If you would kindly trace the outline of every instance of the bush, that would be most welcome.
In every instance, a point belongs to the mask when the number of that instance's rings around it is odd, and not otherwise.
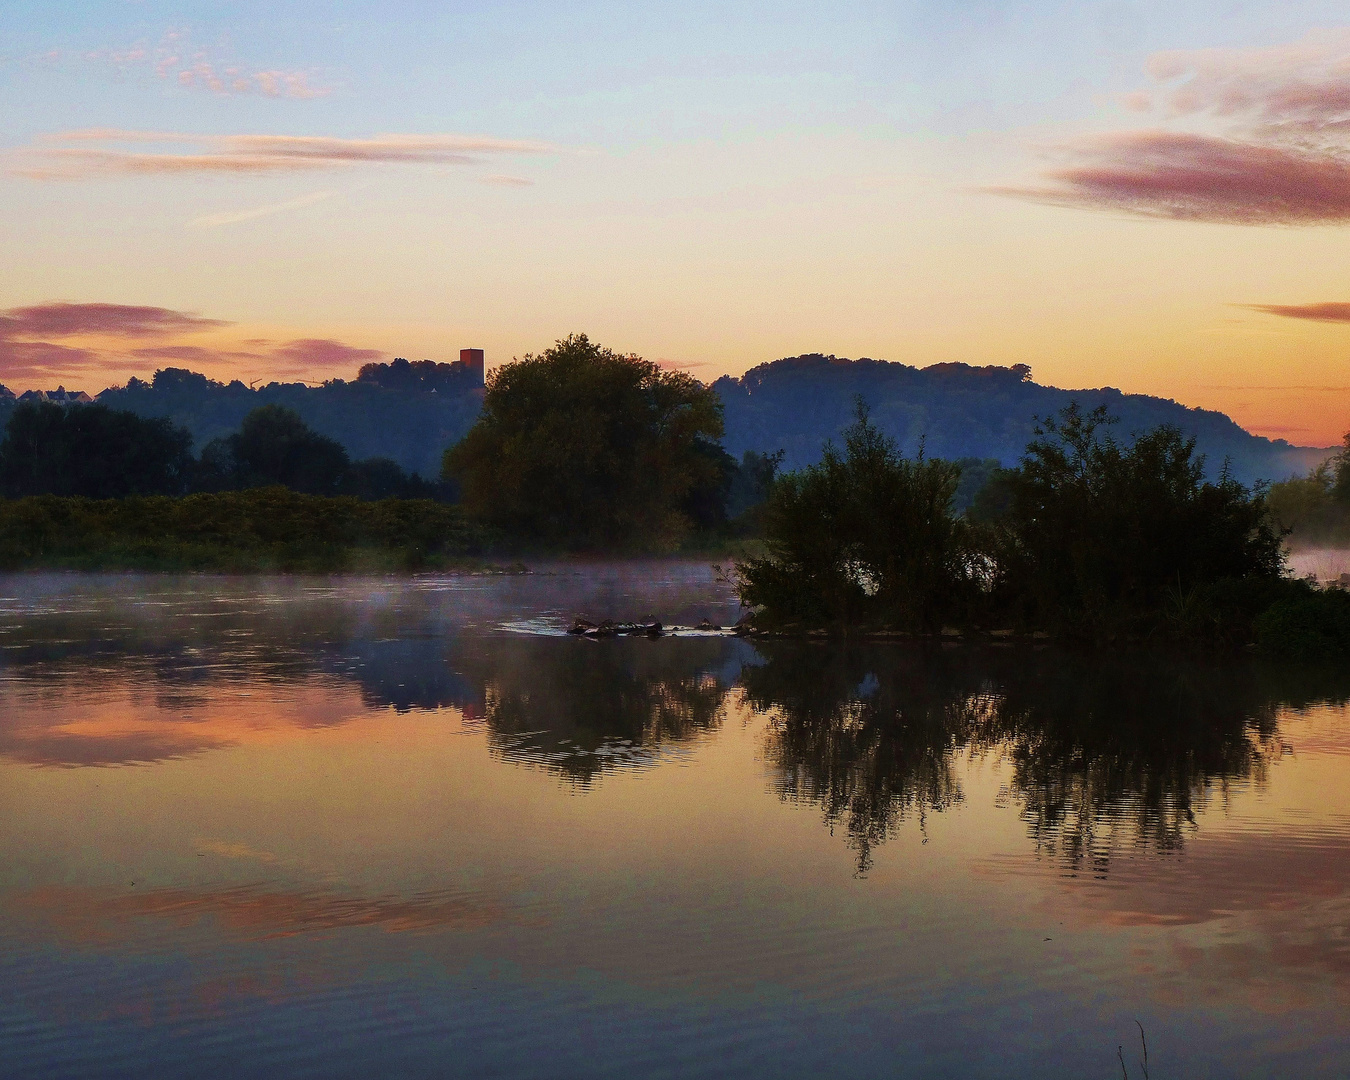
[[[1319,591],[1309,587],[1302,594],[1279,600],[1255,619],[1256,642],[1263,652],[1284,658],[1312,662],[1330,661],[1343,658],[1350,653],[1350,593],[1337,589]]]
[[[1224,473],[1216,483],[1204,481],[1203,460],[1177,429],[1163,426],[1138,436],[1131,446],[1123,446],[1099,430],[1110,421],[1102,408],[1086,415],[1072,405],[1057,419],[1042,422],[1016,473],[1000,478],[1010,496],[1007,514],[993,525],[1000,575],[997,602],[1011,615],[1027,623],[1078,636],[1097,637],[1146,632],[1156,625],[1168,604],[1224,579],[1279,578],[1284,566],[1279,534],[1270,522],[1262,495],[1248,490]]]
[[[939,460],[902,458],[894,443],[871,423],[860,401],[854,425],[846,430],[844,454],[827,444],[821,463],[776,479],[764,511],[767,554],[737,563],[741,602],[759,610],[760,623],[844,629],[863,626],[933,629],[955,614],[971,586],[963,526],[954,519],[950,509],[958,478],[957,467]]]

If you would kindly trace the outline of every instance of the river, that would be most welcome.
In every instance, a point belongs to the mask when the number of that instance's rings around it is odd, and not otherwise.
[[[563,634],[574,616],[731,624],[737,601],[706,565],[671,562],[541,565],[534,574],[365,579],[30,575],[0,577],[0,1075],[19,1077],[1121,1077],[1141,1077],[1143,1028],[1151,1077],[1345,1077],[1350,1065],[1350,674],[1273,668],[1251,657],[1205,664],[1159,654],[1084,657],[1046,647],[752,641],[719,635],[585,640]]]

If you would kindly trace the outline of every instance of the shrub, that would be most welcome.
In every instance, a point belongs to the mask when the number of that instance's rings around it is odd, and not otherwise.
[[[200,493],[180,498],[150,497],[104,500],[43,496],[0,502],[0,569],[38,567],[255,570],[328,570],[348,568],[359,551],[374,555],[376,565],[391,569],[415,569],[482,550],[483,538],[454,507],[427,500],[388,500],[366,503],[354,498],[310,496],[275,487],[236,492]]]
[[[1311,662],[1330,661],[1345,657],[1350,651],[1350,593],[1337,589],[1319,591],[1309,587],[1300,595],[1291,596],[1275,603],[1255,619],[1256,642],[1263,652],[1284,658]]]
[[[776,479],[764,511],[767,554],[737,563],[740,596],[745,605],[760,609],[760,621],[766,624],[800,623],[812,627],[890,626],[917,629],[933,629],[954,614],[971,585],[962,528],[949,509],[959,476],[956,467],[944,461],[900,456],[895,444],[872,424],[860,401],[855,423],[846,430],[843,455],[827,443],[821,463]]]
[[[1270,521],[1260,492],[1252,493],[1224,473],[1217,482],[1204,481],[1203,458],[1194,454],[1195,443],[1168,426],[1155,428],[1124,447],[1099,430],[1110,421],[1102,408],[1087,415],[1072,405],[1057,418],[1042,422],[1016,473],[1002,479],[1011,496],[1007,513],[996,525],[1001,603],[1028,623],[1087,637],[1140,632],[1156,624],[1170,598],[1224,579],[1279,578],[1284,566],[1279,534]]]

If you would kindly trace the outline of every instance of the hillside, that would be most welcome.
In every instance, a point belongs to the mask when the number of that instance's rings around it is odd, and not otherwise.
[[[898,363],[810,354],[761,364],[741,377],[722,377],[713,384],[725,405],[726,448],[738,458],[745,450],[785,451],[785,466],[793,469],[817,460],[824,440],[837,437],[850,420],[859,394],[870,406],[874,420],[912,455],[923,438],[927,455],[954,459],[973,457],[1016,463],[1031,435],[1035,417],[1052,415],[1074,400],[1089,409],[1103,403],[1121,422],[1115,429],[1119,438],[1167,422],[1196,437],[1213,473],[1228,459],[1234,474],[1245,482],[1301,475],[1332,452],[1252,435],[1221,412],[1189,408],[1167,399],[1126,394],[1112,388],[1065,390],[1034,383],[1028,369],[941,364],[922,369]],[[183,369],[163,369],[149,383],[136,379],[98,394],[99,402],[147,416],[167,416],[192,431],[197,451],[212,439],[232,433],[251,409],[271,402],[293,408],[312,428],[341,442],[354,458],[387,457],[427,478],[438,475],[442,451],[463,436],[479,413],[483,390],[459,365],[398,362],[365,366],[354,381],[333,380],[319,387],[275,382],[255,389],[237,381],[224,384]],[[0,400],[0,424],[6,420],[13,401]]]
[[[1119,439],[1166,422],[1195,437],[1212,473],[1228,458],[1234,475],[1247,484],[1258,479],[1277,480],[1305,472],[1333,451],[1299,447],[1250,434],[1221,412],[1189,408],[1171,400],[1119,392],[1111,388],[1067,390],[1036,384],[1025,367],[976,367],[952,362],[923,368],[870,359],[851,360],[810,353],[757,366],[740,378],[724,377],[713,383],[725,405],[727,450],[738,456],[745,450],[784,450],[786,468],[799,467],[818,459],[823,440],[836,437],[851,420],[857,395],[866,401],[878,426],[899,441],[905,453],[915,454],[922,438],[927,455],[953,459],[965,457],[995,458],[1006,464],[1016,463],[1031,436],[1035,417],[1052,415],[1075,400],[1088,410],[1102,404],[1121,421],[1113,430]]]
[[[342,443],[353,458],[390,457],[407,470],[431,478],[438,476],[442,451],[468,431],[480,409],[483,388],[452,365],[433,365],[421,372],[422,364],[396,363],[366,366],[355,381],[333,380],[317,388],[298,383],[273,383],[253,389],[237,381],[225,385],[184,369],[161,369],[150,383],[133,379],[124,387],[108,389],[97,396],[100,403],[146,416],[166,416],[192,431],[197,452],[209,441],[236,431],[246,413],[261,405],[278,404],[294,409],[313,429]]]

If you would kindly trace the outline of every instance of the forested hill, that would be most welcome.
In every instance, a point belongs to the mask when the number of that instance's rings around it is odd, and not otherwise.
[[[856,395],[870,405],[874,421],[912,455],[922,436],[929,456],[996,458],[1006,464],[1016,463],[1031,436],[1034,417],[1052,415],[1073,400],[1088,408],[1104,403],[1121,421],[1115,430],[1119,438],[1167,422],[1195,436],[1213,472],[1228,458],[1239,480],[1278,479],[1304,473],[1331,453],[1252,436],[1222,413],[1188,408],[1173,401],[1105,389],[1067,391],[1034,383],[1027,368],[975,367],[963,364],[941,364],[921,369],[897,363],[811,354],[762,364],[739,378],[723,377],[713,384],[725,404],[726,448],[738,457],[746,450],[785,451],[785,466],[792,469],[817,460],[824,440],[837,437],[852,418]],[[237,431],[244,416],[259,405],[274,403],[294,409],[313,429],[342,443],[353,458],[387,457],[427,478],[438,476],[442,451],[465,435],[480,411],[483,388],[457,365],[399,361],[365,366],[354,381],[333,380],[319,387],[275,382],[255,389],[237,381],[225,385],[184,369],[161,369],[150,383],[136,379],[98,394],[98,402],[146,416],[166,416],[190,430],[197,452],[211,440]],[[6,421],[14,399],[0,399],[0,425]]]
[[[180,368],[157,371],[151,383],[135,380],[97,395],[99,403],[145,416],[166,416],[192,432],[197,452],[213,438],[231,435],[251,409],[273,403],[294,409],[311,428],[342,443],[353,459],[387,457],[429,479],[438,476],[443,449],[463,436],[480,412],[483,388],[453,369],[457,366],[398,362],[367,366],[354,381],[333,380],[317,388],[298,383],[273,383],[253,389],[239,381],[223,384]]]
[[[1236,478],[1248,483],[1258,479],[1277,480],[1304,473],[1331,453],[1252,435],[1221,412],[1189,408],[1171,400],[1119,392],[1112,388],[1067,390],[1036,384],[1027,367],[978,367],[957,363],[939,364],[922,369],[898,363],[810,354],[759,365],[740,378],[724,377],[713,383],[725,404],[726,448],[738,457],[744,450],[784,450],[787,469],[817,461],[823,441],[837,436],[851,420],[857,395],[867,403],[877,426],[897,439],[906,454],[916,453],[921,437],[928,456],[956,459],[964,457],[996,458],[1009,466],[1018,460],[1031,436],[1035,416],[1050,416],[1075,400],[1088,410],[1102,404],[1121,421],[1112,430],[1118,439],[1167,422],[1196,437],[1209,469],[1216,473],[1226,457]]]

